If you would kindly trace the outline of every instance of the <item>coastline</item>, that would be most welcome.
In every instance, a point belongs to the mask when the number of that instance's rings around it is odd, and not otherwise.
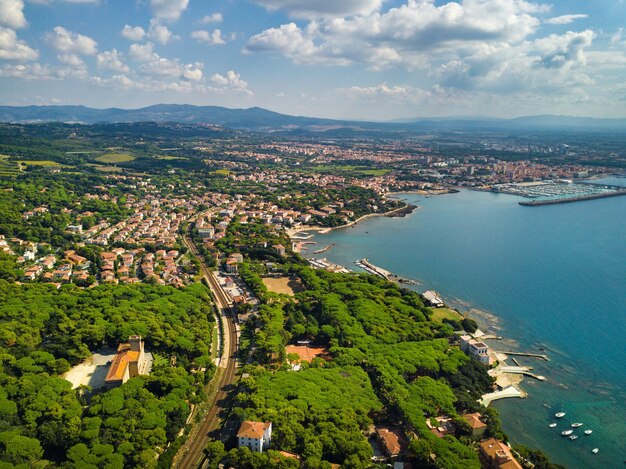
[[[540,319],[551,315],[544,315],[537,319],[542,329],[538,331],[529,331],[515,322],[514,315],[521,309],[515,306],[519,299],[509,297],[507,301],[496,298],[493,303],[484,299],[484,292],[478,289],[475,298],[464,283],[466,275],[459,275],[449,279],[450,273],[443,274],[436,267],[433,272],[425,271],[420,275],[431,275],[434,282],[418,286],[420,292],[431,287],[446,289],[444,280],[453,280],[457,277],[461,277],[460,289],[455,281],[448,286],[445,302],[477,321],[481,330],[504,336],[501,342],[491,341],[492,337],[479,338],[497,351],[524,351],[550,354],[551,363],[540,360],[514,358],[519,361],[519,367],[534,366],[538,375],[545,375],[548,379],[544,383],[522,374],[511,374],[508,383],[504,376],[499,380],[502,385],[521,385],[522,391],[528,392],[528,398],[522,401],[510,391],[510,398],[492,402],[490,407],[495,407],[500,415],[504,429],[513,442],[542,449],[553,462],[579,468],[578,463],[591,467],[593,462],[605,462],[617,453],[616,447],[623,447],[623,441],[605,427],[615,428],[618,421],[616,416],[623,415],[614,396],[624,395],[616,384],[616,379],[610,376],[606,380],[599,374],[586,374],[590,370],[578,371],[572,364],[571,351],[549,331],[562,329],[550,324],[556,321]],[[329,256],[329,260],[353,268],[352,260],[373,255],[373,262],[383,267],[410,275],[421,270],[406,270],[405,262],[390,260],[397,254],[390,248],[373,251],[372,244],[377,246],[387,237],[386,232],[394,234],[390,239],[401,237],[406,240],[409,233],[418,226],[442,223],[446,229],[455,225],[445,222],[453,216],[433,215],[436,207],[453,207],[454,220],[458,219],[458,206],[465,210],[465,199],[481,201],[486,196],[478,191],[473,195],[459,198],[460,202],[455,202],[454,198],[434,198],[419,205],[432,209],[418,215],[396,235],[403,223],[399,225],[379,221],[345,232],[332,233],[325,241],[337,243],[338,248]],[[548,426],[557,411],[565,411],[595,430],[593,436],[581,438],[575,443],[565,443],[559,432]],[[436,247],[439,240],[449,238],[435,237],[441,229],[425,230],[425,236],[435,241],[416,242],[416,246]],[[493,204],[487,207],[494,207],[494,213],[518,212],[514,209],[508,210],[506,204]],[[415,257],[430,268],[432,263],[429,256]],[[564,211],[561,218],[567,227],[570,220],[575,220],[576,216],[568,216]],[[589,450],[594,446],[601,446],[601,455],[592,455]],[[399,198],[413,202],[421,197],[408,196]],[[611,413],[606,415],[598,401],[607,406]],[[509,358],[507,366],[518,365],[513,358]],[[369,230],[370,241],[364,236],[364,230]],[[477,208],[471,214],[484,208],[476,202]],[[458,260],[460,248],[453,251]],[[593,212],[593,208],[584,210],[585,214]],[[404,249],[413,242],[402,243]],[[550,222],[539,215],[539,221]],[[351,238],[358,239],[352,247]],[[587,236],[573,236],[576,240]],[[468,281],[470,287],[477,282]],[[446,267],[455,263],[447,262]],[[398,259],[404,259],[400,253]],[[552,310],[556,307],[545,307]],[[566,302],[560,304],[572,305]]]
[[[317,232],[320,234],[326,234],[336,230],[347,228],[351,227],[364,220],[370,218],[383,216],[391,218],[402,218],[411,214],[420,207],[416,205],[406,204],[405,206],[382,213],[372,213],[364,215],[355,220],[343,225],[341,225],[334,227],[323,227],[318,225],[302,226],[290,228],[286,230],[287,236],[293,241],[299,241],[298,239],[294,239],[293,236],[299,233],[311,231]],[[395,215],[402,212],[406,212],[400,215]]]
[[[497,351],[489,347],[489,353],[493,358],[493,363],[498,365],[490,368],[489,373],[495,380],[494,390],[482,396],[481,403],[487,407],[495,400],[510,398],[526,398],[529,394],[520,386],[524,379],[524,374],[518,371],[508,372],[501,368],[520,368],[517,361],[513,360],[516,366],[509,365],[506,361],[510,358],[506,353]],[[393,219],[395,214],[405,212],[397,217],[404,217],[414,212],[419,206],[406,203],[404,206],[384,213],[373,213],[365,215],[349,223],[335,227],[324,227],[316,226],[292,228],[286,233],[294,241],[301,241],[297,238],[292,238],[296,234],[302,232],[313,231],[323,235],[333,231],[351,227],[366,219],[375,217],[386,216]],[[406,280],[387,270],[369,263],[366,259],[361,259],[355,263],[362,269],[372,274],[385,278],[389,281],[400,285],[413,283],[417,284],[418,282]],[[492,334],[487,325],[487,335],[480,329],[468,335],[480,341],[495,339],[502,340],[495,332]],[[460,318],[468,318],[476,321],[482,319],[470,314],[470,310],[462,314],[458,309],[449,307],[444,301],[444,308],[455,312]],[[386,198],[390,195],[413,194],[423,195],[428,194],[435,195],[431,192],[419,190],[384,194]],[[441,191],[437,195],[459,192],[456,190],[450,191]],[[440,308],[433,308],[434,312]],[[457,331],[457,336],[462,331]]]

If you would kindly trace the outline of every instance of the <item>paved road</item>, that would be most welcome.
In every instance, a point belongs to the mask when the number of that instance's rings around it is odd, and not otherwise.
[[[200,426],[199,430],[181,449],[178,455],[182,455],[173,466],[179,469],[197,469],[204,458],[203,453],[204,448],[218,428],[219,422],[219,414],[225,404],[228,392],[235,381],[236,369],[237,339],[236,329],[232,316],[230,301],[219,284],[215,276],[207,267],[196,246],[189,238],[185,237],[184,241],[192,254],[196,256],[201,263],[202,274],[208,283],[215,297],[223,326],[222,340],[224,341],[224,349],[220,365],[218,381],[218,391],[211,403],[211,407]]]

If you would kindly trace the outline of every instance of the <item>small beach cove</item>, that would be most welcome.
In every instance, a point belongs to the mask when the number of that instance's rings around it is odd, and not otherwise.
[[[377,217],[364,220],[349,230],[335,230],[312,238],[321,246],[334,244],[334,248],[323,254],[331,261],[357,271],[354,260],[366,258],[374,264],[403,277],[419,281],[424,285],[408,287],[420,291],[434,289],[441,293],[448,304],[475,318],[486,332],[503,336],[505,340],[488,343],[497,350],[532,351],[550,356],[550,362],[517,356],[521,366],[533,366],[533,372],[548,379],[542,382],[526,377],[521,386],[530,396],[526,399],[500,400],[493,405],[500,410],[505,430],[513,441],[542,449],[556,462],[572,467],[619,467],[626,452],[625,399],[626,368],[620,361],[606,360],[621,350],[625,327],[626,300],[623,295],[626,252],[621,235],[625,232],[626,198],[614,198],[543,207],[521,207],[516,196],[462,190],[458,193],[425,198],[415,194],[404,194],[400,196],[421,209],[407,217],[395,219]],[[572,441],[559,435],[566,422],[554,429],[548,426],[560,409],[576,421],[585,422],[585,429],[592,429],[593,433]],[[593,447],[601,448],[598,454],[590,453]]]

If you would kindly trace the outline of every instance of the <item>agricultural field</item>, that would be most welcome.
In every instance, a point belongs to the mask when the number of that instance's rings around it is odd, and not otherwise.
[[[54,161],[48,160],[21,160],[17,162],[17,163],[23,166],[31,166],[52,167],[57,166],[59,167],[63,166],[59,163]]]
[[[105,153],[94,159],[97,161],[103,163],[111,164],[127,162],[133,161],[136,158],[128,153]]]
[[[16,176],[20,171],[20,167],[16,162],[7,160],[9,157],[5,155],[0,155],[0,176]]]

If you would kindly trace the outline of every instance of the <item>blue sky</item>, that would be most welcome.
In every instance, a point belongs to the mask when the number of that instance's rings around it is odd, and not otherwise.
[[[472,115],[502,117],[542,114],[626,117],[626,4],[623,0],[554,0],[550,3],[522,0],[221,0],[0,0],[0,103],[10,105],[43,104],[82,104],[87,106],[133,108],[159,103],[182,103],[236,107],[259,106],[284,113],[325,117],[382,120],[407,117]]]

